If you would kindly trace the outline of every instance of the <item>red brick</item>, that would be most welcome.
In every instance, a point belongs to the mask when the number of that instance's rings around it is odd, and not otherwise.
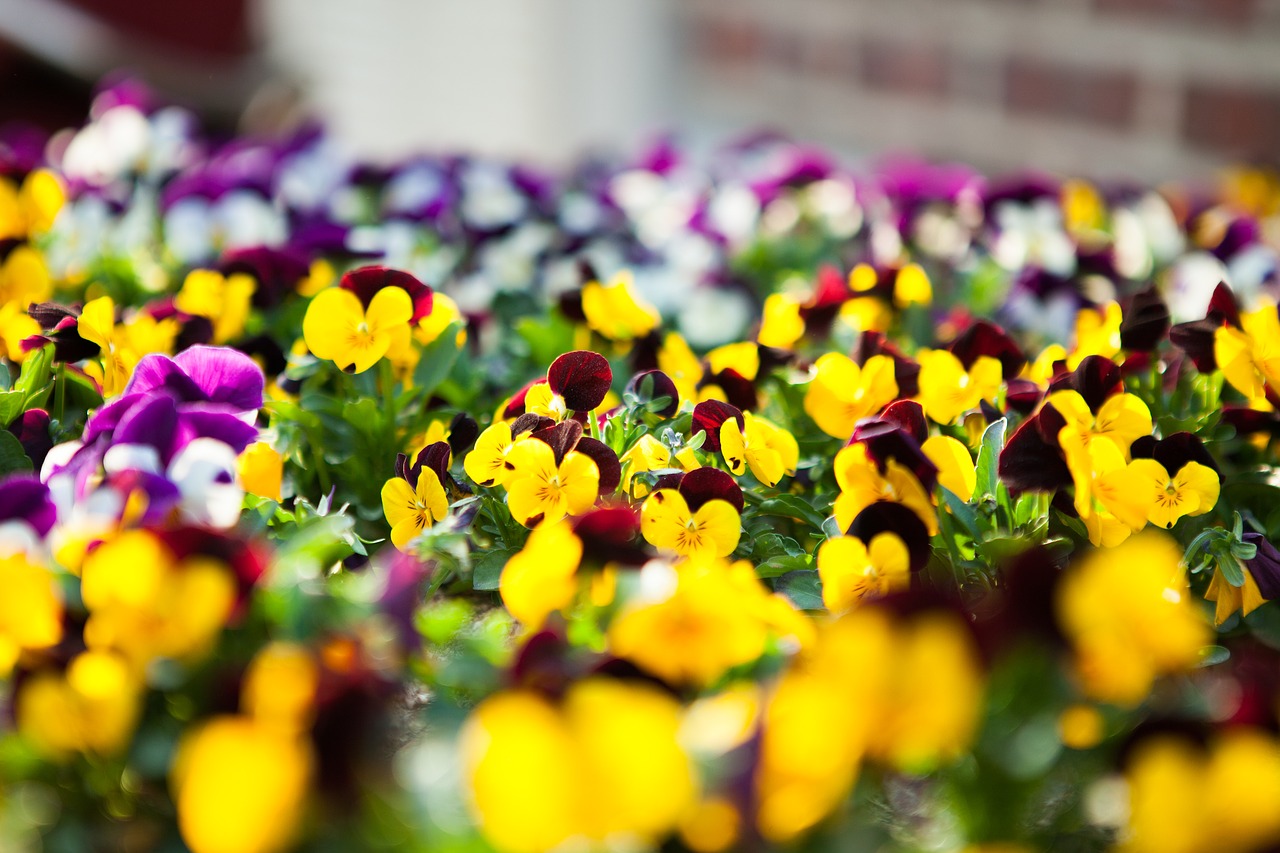
[[[1094,9],[1106,13],[1199,24],[1219,24],[1231,26],[1243,26],[1254,20],[1257,9],[1257,0],[1094,0]]]
[[[898,93],[936,95],[945,94],[948,84],[948,61],[946,51],[941,46],[919,43],[905,43],[876,39],[863,41],[861,55],[861,79],[868,88]]]
[[[1274,162],[1280,157],[1280,89],[1267,89],[1228,85],[1192,84],[1185,92],[1183,98],[1182,129],[1183,136],[1191,146],[1213,152],[1229,158]]]
[[[1094,69],[1044,61],[1027,57],[1014,57],[1007,62],[1005,70],[1005,99],[1008,110],[1014,113],[1027,113],[1074,121],[1082,121],[1120,129],[1132,124],[1137,98],[1137,79],[1131,71]]]

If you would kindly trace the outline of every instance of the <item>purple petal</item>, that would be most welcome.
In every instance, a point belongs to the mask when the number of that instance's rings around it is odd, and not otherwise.
[[[189,402],[205,399],[207,395],[179,363],[165,355],[153,353],[145,356],[139,361],[124,391],[124,395],[147,394],[160,390],[167,391],[178,399]]]
[[[41,537],[46,536],[56,522],[56,509],[46,485],[33,475],[22,474],[0,481],[0,522],[16,519],[20,519],[30,524]]]
[[[209,407],[184,406],[179,416],[179,437],[173,449],[174,454],[193,439],[199,437],[211,438],[231,446],[238,454],[258,439],[259,431],[256,426],[246,423],[234,414]]]
[[[204,346],[192,346],[176,356],[174,360],[190,377],[203,393],[205,399],[211,402],[227,404],[243,412],[256,411],[263,405],[264,377],[258,366],[246,355],[232,348]]]
[[[131,408],[121,419],[111,438],[111,444],[140,444],[155,447],[161,458],[166,464],[175,451],[179,416],[176,404],[172,398],[166,395],[158,395]]]

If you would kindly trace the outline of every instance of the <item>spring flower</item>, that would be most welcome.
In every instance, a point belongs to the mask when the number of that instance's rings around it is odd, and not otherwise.
[[[1066,422],[1059,432],[1059,443],[1065,447],[1069,440],[1064,433],[1069,431],[1077,434],[1079,441],[1086,444],[1094,437],[1109,438],[1127,459],[1130,447],[1137,438],[1151,435],[1153,423],[1149,408],[1141,398],[1129,393],[1114,394],[1106,399],[1095,414],[1080,393],[1074,390],[1062,390],[1050,394],[1046,400],[1046,406],[1052,406]]]
[[[251,300],[257,285],[253,278],[243,273],[237,273],[225,277],[214,270],[196,269],[189,273],[174,300],[175,308],[186,313],[207,318],[213,323],[213,344],[223,344],[241,336],[250,311]]]
[[[658,548],[672,551],[681,556],[704,556],[727,557],[737,547],[741,530],[739,512],[728,500],[712,499],[691,507],[679,489],[660,489],[648,497],[642,508],[642,532],[646,541]]]
[[[827,539],[820,546],[817,557],[817,566],[822,585],[824,605],[831,611],[843,611],[870,597],[881,597],[890,593],[905,590],[909,585],[910,558],[906,547],[897,535],[887,532],[874,536],[869,544],[853,536],[843,536]]]
[[[637,474],[673,468],[691,471],[700,467],[695,452],[686,446],[673,455],[668,447],[651,434],[647,433],[639,438],[634,445],[620,457],[620,462],[626,467],[620,487],[623,492],[635,498],[644,498],[649,492],[649,487],[634,479]]]
[[[1152,524],[1170,529],[1182,516],[1197,516],[1209,512],[1217,503],[1221,486],[1219,475],[1211,468],[1196,461],[1189,461],[1171,475],[1162,464],[1154,459],[1134,459],[1129,466],[1145,480],[1147,492],[1153,497],[1149,518]]]
[[[535,437],[514,444],[507,453],[504,464],[508,472],[505,481],[508,507],[514,518],[526,526],[533,527],[544,521],[556,521],[568,514],[578,514],[593,506],[599,493],[600,471],[596,463],[586,454],[571,450],[558,460],[551,446]]]
[[[1063,428],[1063,450],[1075,485],[1075,508],[1087,528],[1092,544],[1111,546],[1123,541],[1129,534],[1144,527],[1152,510],[1151,490],[1144,487],[1143,473],[1131,463],[1127,463],[1114,440],[1101,436],[1086,443],[1079,433],[1070,432],[1068,427]]]
[[[91,365],[85,370],[100,383],[104,397],[113,397],[121,393],[130,380],[134,370],[144,355],[171,351],[177,331],[176,322],[171,318],[158,321],[145,314],[140,314],[130,323],[117,326],[115,322],[115,304],[108,295],[87,302],[80,314],[77,327],[80,337],[100,347],[100,365]]]
[[[918,264],[911,263],[903,266],[898,272],[895,278],[893,295],[894,303],[897,307],[902,308],[911,305],[920,305],[927,306],[931,304],[933,296],[932,286],[927,274]]]
[[[919,399],[929,417],[940,424],[951,424],[963,413],[977,408],[981,401],[993,402],[1000,389],[1003,373],[1001,362],[996,358],[985,355],[979,356],[968,370],[957,356],[947,350],[928,350],[920,352]]]
[[[804,336],[805,324],[800,311],[801,303],[793,297],[786,294],[776,293],[767,297],[764,303],[762,320],[757,340],[760,345],[782,349],[790,349]]]
[[[750,563],[742,561],[731,564],[722,559],[698,558],[675,565],[675,587],[668,598],[655,602],[636,602],[625,609],[610,626],[608,638],[611,651],[673,684],[709,685],[729,668],[753,662],[766,651],[771,636],[794,637],[804,642],[810,629],[806,619],[784,598],[767,592],[761,585]]]
[[[267,441],[258,441],[246,448],[240,455],[238,461],[238,478],[245,491],[256,496],[278,501],[282,500],[283,457]]]
[[[1240,327],[1224,324],[1217,327],[1214,333],[1214,357],[1226,380],[1249,399],[1262,397],[1267,389],[1280,393],[1280,313],[1275,305],[1267,305],[1255,311],[1239,315]]]
[[[5,357],[15,363],[21,363],[27,354],[22,345],[23,341],[32,336],[40,334],[41,330],[38,322],[26,314],[23,308],[16,302],[0,302],[0,357]]]
[[[49,230],[66,200],[66,193],[61,177],[47,169],[37,169],[30,172],[18,188],[7,178],[0,178],[0,239],[24,239],[30,234],[39,234]]]
[[[784,475],[794,475],[798,464],[799,450],[795,438],[786,430],[776,426],[770,422],[746,412],[741,415],[745,423],[740,427],[736,418],[729,418],[720,427],[719,435],[721,451],[726,463],[735,475],[741,475],[749,468],[754,476],[763,484],[771,487],[777,484]]]
[[[921,446],[921,452],[938,467],[938,483],[964,501],[969,502],[972,497],[976,484],[975,463],[967,447],[957,439],[950,436],[936,435],[925,440]]]
[[[657,354],[657,367],[675,383],[681,400],[698,400],[698,386],[702,381],[704,372],[702,363],[693,352],[686,340],[678,332],[668,332],[663,338]]]
[[[860,367],[848,357],[838,353],[826,353],[816,361],[816,373],[806,392],[804,403],[805,411],[824,432],[833,437],[845,439],[852,433],[854,425],[858,420],[875,414],[895,399],[899,392],[893,359],[885,355],[873,355]]]
[[[0,601],[0,677],[7,678],[23,651],[46,649],[55,645],[62,639],[62,604],[53,573],[46,568],[33,562],[22,551],[5,556],[0,554],[0,587],[6,591]]]
[[[1100,308],[1083,308],[1077,313],[1075,328],[1075,343],[1067,361],[1068,368],[1074,370],[1084,358],[1093,355],[1101,356],[1110,359],[1115,358],[1121,349],[1121,334],[1122,312],[1119,304],[1112,301]]]
[[[504,421],[497,421],[482,432],[475,442],[475,446],[464,458],[464,472],[479,486],[488,486],[504,483],[509,472],[505,463],[509,451],[513,445],[511,427],[509,423]]]
[[[14,248],[0,265],[0,306],[11,304],[24,311],[34,303],[39,303],[49,299],[53,292],[52,280],[42,255],[32,247],[23,245]]]
[[[394,477],[386,481],[381,491],[381,497],[384,515],[391,528],[391,539],[396,548],[403,552],[410,553],[409,544],[419,533],[447,517],[449,501],[437,474],[431,468],[423,467],[418,473],[416,484],[411,484],[405,479]]]
[[[1190,596],[1179,545],[1165,534],[1152,532],[1136,536],[1115,547],[1094,552],[1067,571],[1056,596],[1056,611],[1059,623],[1075,649],[1077,671],[1087,696],[1127,707],[1142,701],[1159,675],[1182,672],[1197,665],[1201,649],[1210,639],[1210,630]]]
[[[500,576],[499,589],[504,603],[513,616],[530,631],[538,631],[550,613],[565,608],[573,601],[578,588],[577,571],[583,555],[583,541],[574,534],[570,523],[563,519],[542,522],[534,529],[522,550],[508,560]]]
[[[479,704],[467,719],[460,736],[463,771],[470,808],[485,838],[496,848],[513,853],[542,853],[577,842],[606,847],[608,839],[629,838],[646,847],[658,844],[696,802],[697,786],[694,764],[680,746],[681,708],[672,697],[650,685],[593,678],[571,685],[561,701],[555,703],[529,690],[499,692]]]
[[[40,752],[56,760],[64,760],[76,752],[112,755],[122,752],[132,736],[141,707],[141,689],[132,668],[124,658],[110,651],[90,650],[77,655],[63,673],[46,670],[39,671],[21,686],[16,701],[17,730]]]
[[[323,291],[312,300],[303,321],[303,333],[308,347],[317,357],[334,361],[342,370],[361,374],[383,358],[394,343],[405,345],[409,334],[409,323],[413,313],[413,304],[408,294],[398,287],[386,287],[374,294],[367,307],[350,291],[340,288],[333,288]]]
[[[614,341],[629,341],[646,335],[658,326],[660,318],[656,310],[638,297],[634,291],[634,282],[630,273],[625,271],[618,274],[606,284],[595,281],[589,282],[583,287],[581,297],[582,309],[589,327],[604,337]]]
[[[894,459],[890,459],[881,469],[869,456],[866,444],[855,444],[843,448],[837,455],[835,461],[835,475],[841,490],[834,503],[834,515],[841,530],[847,530],[861,511],[879,500],[902,504],[912,510],[925,525],[930,536],[937,532],[936,512],[928,493],[916,475]]]

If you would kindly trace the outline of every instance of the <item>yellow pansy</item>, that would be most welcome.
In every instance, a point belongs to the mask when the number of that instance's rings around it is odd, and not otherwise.
[[[499,590],[504,603],[513,616],[531,631],[538,631],[552,612],[566,608],[572,603],[578,588],[576,573],[583,555],[583,543],[574,533],[568,520],[544,521],[533,530],[521,551],[508,560],[500,575]]]
[[[242,452],[238,460],[238,474],[241,485],[245,491],[256,496],[278,501],[282,500],[283,457],[268,442],[259,441],[252,444]]]
[[[658,548],[671,551],[681,556],[699,556],[726,557],[737,547],[741,531],[740,515],[734,506],[726,501],[717,499],[707,501],[695,511],[691,511],[683,495],[677,489],[660,489],[648,497],[642,508],[642,534],[646,541]]]
[[[53,573],[43,566],[31,561],[22,551],[0,557],[0,588],[5,592],[0,598],[0,678],[7,677],[23,651],[50,648],[62,640],[62,604]]]
[[[91,650],[79,654],[62,673],[40,671],[24,682],[18,692],[15,713],[18,731],[40,752],[54,759],[65,759],[76,753],[116,754],[124,749],[133,733],[141,706],[141,687],[129,663],[113,652]]]
[[[252,277],[243,273],[236,273],[226,277],[214,270],[196,269],[189,273],[174,300],[174,306],[185,313],[207,318],[213,323],[213,344],[223,344],[242,335],[250,312],[251,300],[257,285]]]
[[[1062,390],[1049,395],[1045,401],[1062,415],[1067,424],[1059,431],[1059,443],[1064,446],[1072,441],[1068,434],[1074,434],[1080,443],[1087,444],[1094,436],[1110,439],[1121,451],[1126,460],[1129,456],[1129,448],[1137,438],[1152,435],[1153,423],[1149,408],[1143,400],[1134,394],[1124,393],[1111,396],[1101,406],[1095,416],[1081,394],[1073,390]]]
[[[1141,476],[1147,493],[1152,499],[1149,520],[1157,526],[1171,528],[1183,515],[1197,516],[1209,512],[1217,503],[1221,485],[1219,476],[1213,469],[1194,461],[1186,462],[1177,472],[1170,474],[1156,459],[1134,459],[1129,466]]]
[[[505,482],[509,473],[506,463],[506,457],[512,445],[512,437],[510,424],[503,421],[497,421],[482,432],[477,439],[474,448],[463,458],[464,471],[474,482],[481,486],[488,486]]]
[[[817,566],[822,585],[824,605],[831,611],[841,611],[856,605],[866,598],[879,597],[908,588],[910,582],[909,567],[909,553],[901,538],[890,532],[876,534],[868,544],[853,536],[842,536],[826,539],[818,549]]]
[[[538,439],[529,438],[518,442],[508,451],[505,464],[509,473],[505,481],[508,508],[515,519],[526,526],[535,526],[545,521],[555,521],[569,514],[579,514],[593,506],[598,496],[599,471],[595,462],[584,454],[570,450],[557,465],[554,451],[548,444]]]
[[[1280,394],[1280,316],[1275,305],[1268,304],[1252,312],[1244,313],[1240,316],[1241,328],[1223,324],[1215,330],[1214,345],[1214,358],[1227,381],[1249,399],[1263,396],[1267,388]]]
[[[331,288],[318,294],[309,305],[303,321],[303,335],[309,350],[319,358],[333,360],[341,369],[361,373],[373,366],[396,344],[407,346],[409,323],[413,315],[413,304],[406,290],[388,285],[373,295],[367,310],[355,294],[342,288]]]
[[[740,475],[749,468],[754,476],[766,486],[775,486],[784,475],[794,475],[798,463],[799,451],[797,442],[789,432],[748,412],[743,414],[744,426],[740,428],[736,418],[729,418],[721,425],[719,433],[722,455],[733,474]]]
[[[656,310],[637,296],[634,291],[634,281],[629,271],[619,273],[605,285],[593,280],[583,287],[581,297],[582,309],[589,327],[606,338],[616,341],[626,341],[646,335],[658,326],[660,318]]]
[[[894,285],[894,304],[900,308],[912,305],[931,305],[933,296],[932,285],[926,272],[917,264],[912,263],[904,266],[897,273]]]
[[[447,517],[449,501],[435,471],[424,466],[419,473],[416,486],[412,486],[404,479],[397,476],[386,481],[381,491],[381,498],[384,514],[391,529],[392,543],[402,552],[411,553],[410,542],[423,531]]]
[[[903,504],[915,512],[931,535],[937,532],[937,516],[932,500],[915,474],[892,458],[887,462],[883,473],[868,455],[864,444],[855,444],[844,448],[837,454],[834,465],[836,479],[841,490],[835,501],[833,511],[840,530],[848,530],[853,521],[861,511],[877,501],[888,501]]]
[[[898,390],[893,359],[885,355],[873,355],[860,367],[848,357],[839,353],[827,353],[820,357],[815,364],[815,374],[807,389],[804,401],[804,410],[824,432],[833,437],[845,439],[850,436],[857,421],[874,414],[896,398]]]
[[[16,302],[0,303],[0,356],[6,357],[15,363],[19,363],[25,359],[26,353],[22,347],[22,341],[34,335],[39,335],[41,331],[40,324],[26,314],[25,310]]]
[[[800,302],[795,297],[781,293],[774,293],[765,299],[760,329],[756,338],[760,345],[782,349],[790,349],[804,336],[805,324],[800,312]]]
[[[938,483],[967,503],[972,497],[976,484],[976,473],[974,461],[966,444],[950,436],[936,435],[928,438],[921,446],[922,453],[938,468]]]
[[[919,400],[930,418],[941,424],[951,424],[963,413],[978,408],[980,401],[994,401],[1002,383],[1003,368],[999,360],[990,356],[979,356],[967,371],[955,354],[945,350],[924,350],[919,355],[920,371],[918,379],[919,389]]]

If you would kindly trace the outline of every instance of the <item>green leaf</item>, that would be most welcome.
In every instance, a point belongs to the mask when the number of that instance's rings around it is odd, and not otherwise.
[[[1215,548],[1215,554],[1218,558],[1217,565],[1224,579],[1232,586],[1238,588],[1243,586],[1245,579],[1243,566],[1228,550],[1224,555]]]
[[[33,468],[32,461],[26,454],[20,441],[11,433],[6,430],[0,430],[0,476],[18,472],[30,472]]]
[[[998,461],[1000,453],[1004,446],[1007,423],[1007,419],[1001,418],[988,426],[983,434],[975,466],[976,482],[974,496],[978,498],[989,495],[996,496],[998,483]]]
[[[755,540],[753,550],[754,555],[761,560],[767,559],[776,556],[797,556],[804,555],[805,551],[794,539],[775,533],[766,533]]]
[[[948,489],[942,487],[941,492],[945,502],[952,515],[961,526],[975,541],[981,541],[981,535],[977,513],[973,507],[963,501]]]
[[[448,377],[461,351],[457,344],[457,336],[463,325],[455,322],[448,327],[433,341],[423,349],[420,359],[415,369],[413,379],[416,391],[428,395]]]
[[[506,564],[518,551],[510,549],[505,549],[489,552],[473,563],[472,585],[475,590],[497,590],[501,574]]]
[[[1201,659],[1199,665],[1201,667],[1208,667],[1226,662],[1230,657],[1230,651],[1225,647],[1217,645],[1205,646],[1201,651]]]
[[[0,428],[6,427],[22,414],[25,409],[25,402],[26,394],[18,389],[0,393]]]
[[[786,596],[799,608],[805,610],[822,610],[824,606],[822,596],[820,579],[816,570],[810,569],[792,572],[780,578],[777,585],[777,591],[782,593]]]
[[[762,578],[777,577],[792,572],[810,569],[810,563],[808,555],[778,555],[757,564],[756,569],[757,576]]]
[[[54,347],[51,343],[38,350],[30,352],[24,360],[19,378],[14,387],[18,390],[25,392],[30,399],[38,390],[46,388],[51,381]]]
[[[779,495],[764,500],[756,508],[757,513],[770,516],[795,519],[803,522],[814,528],[821,528],[826,518],[825,514],[819,512],[803,499],[793,495]]]

